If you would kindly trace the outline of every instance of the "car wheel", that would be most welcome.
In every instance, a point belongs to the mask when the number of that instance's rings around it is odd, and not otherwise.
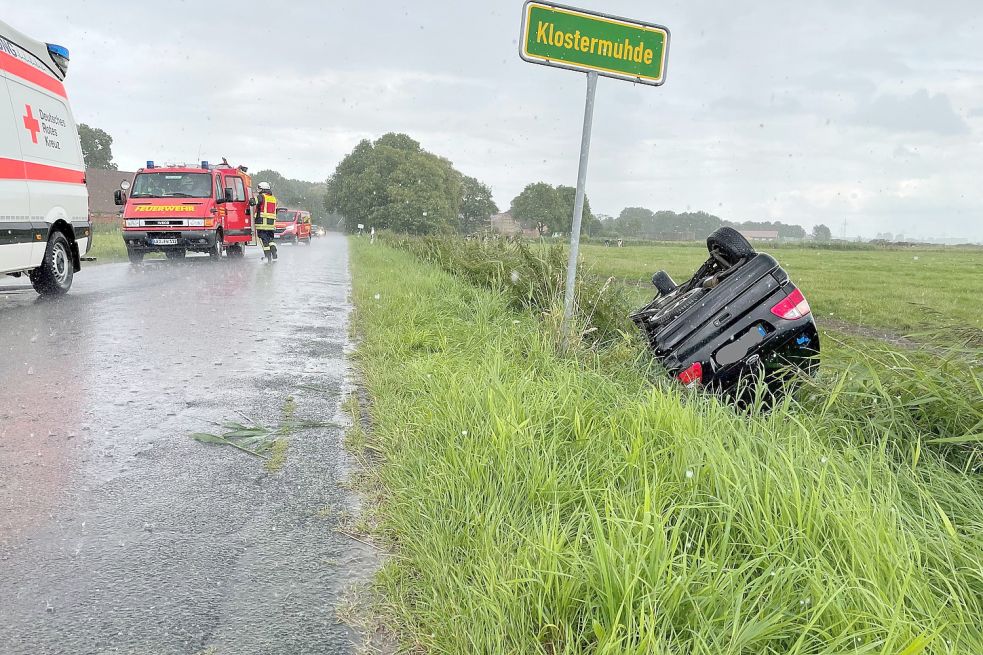
[[[74,265],[71,253],[71,247],[68,240],[63,233],[56,231],[49,238],[41,265],[30,273],[29,277],[35,290],[43,296],[62,295],[68,292],[72,284],[74,272]]]
[[[127,253],[130,263],[135,264],[140,264],[143,260],[145,252],[139,251],[128,248]]]
[[[707,239],[707,247],[710,252],[717,251],[733,265],[742,259],[747,259],[754,255],[756,251],[747,240],[736,230],[727,226],[716,229]]]
[[[209,251],[209,257],[216,260],[221,258],[223,250],[223,236],[221,232],[216,232],[215,236],[215,240],[213,245]]]
[[[173,249],[171,250],[166,250],[165,253],[166,258],[171,260],[184,259],[186,256],[186,249]]]
[[[653,274],[652,283],[661,295],[665,296],[673,292],[678,287],[666,271],[661,270]]]

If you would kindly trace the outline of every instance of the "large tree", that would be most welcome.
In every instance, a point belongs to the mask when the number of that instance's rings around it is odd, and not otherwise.
[[[429,234],[453,231],[458,225],[462,200],[462,176],[448,161],[421,148],[420,144],[405,134],[389,133],[372,142],[363,139],[339,164],[327,184],[324,204],[329,211],[344,215],[347,230],[356,230],[358,224],[412,234]]]
[[[576,187],[562,186],[556,186],[559,215],[554,232],[571,233],[576,196]],[[589,200],[585,194],[581,226],[581,233],[593,234],[597,228],[595,219],[591,210]]]
[[[524,228],[537,230],[541,235],[546,234],[548,229],[552,229],[558,214],[558,199],[553,186],[543,182],[528,184],[520,194],[512,200],[510,211],[512,215]]]
[[[627,237],[640,237],[644,235],[650,235],[654,229],[656,217],[652,211],[646,208],[640,207],[626,207],[620,213],[615,222],[615,229],[619,235]]]
[[[102,129],[91,127],[83,123],[79,123],[78,130],[85,165],[89,167],[110,170],[117,170],[117,165],[113,162],[112,148],[113,138]]]
[[[812,236],[814,240],[822,242],[829,242],[832,238],[831,229],[824,224],[818,224],[813,227]]]
[[[491,215],[498,212],[498,208],[493,200],[490,188],[473,177],[464,176],[462,180],[462,200],[460,210],[460,222],[459,226],[461,231],[468,234],[489,228]]]
[[[524,227],[537,229],[540,234],[553,233],[569,233],[571,229],[576,190],[572,187],[562,186],[554,187],[547,183],[540,182],[527,185],[523,191],[512,200],[511,207],[512,216]],[[588,225],[593,229],[599,228],[590,209],[589,200],[585,198],[581,232],[587,231]]]

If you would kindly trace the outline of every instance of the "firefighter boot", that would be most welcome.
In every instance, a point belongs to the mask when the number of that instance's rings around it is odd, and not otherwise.
[[[277,255],[277,248],[275,244],[271,244],[270,248],[271,248],[272,255],[272,259],[275,260],[278,258]]]

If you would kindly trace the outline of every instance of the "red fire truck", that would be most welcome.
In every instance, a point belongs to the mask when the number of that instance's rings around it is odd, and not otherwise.
[[[124,181],[115,195],[116,204],[123,207],[123,235],[130,261],[139,264],[147,252],[164,252],[168,259],[183,259],[187,252],[205,252],[215,259],[221,258],[223,250],[232,258],[244,256],[244,247],[253,241],[253,217],[255,201],[251,192],[251,183],[245,168],[227,165],[211,166],[204,160],[198,168],[184,165],[155,166],[153,161],[148,161],[146,167],[137,171],[132,182]]]

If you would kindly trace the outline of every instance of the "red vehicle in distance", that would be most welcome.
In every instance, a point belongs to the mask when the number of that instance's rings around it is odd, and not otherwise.
[[[274,239],[282,241],[288,241],[294,244],[303,243],[310,245],[312,236],[311,215],[308,211],[279,208],[276,215]]]
[[[124,181],[115,195],[116,204],[123,206],[123,237],[130,261],[138,264],[147,252],[164,252],[168,259],[183,259],[188,251],[208,253],[214,260],[220,258],[224,250],[230,258],[243,257],[245,246],[253,241],[253,215],[255,200],[251,195],[250,180],[243,167],[235,168],[226,164],[213,167],[203,160],[200,167],[178,166],[157,167],[149,160],[146,167],[137,171],[132,182]]]

